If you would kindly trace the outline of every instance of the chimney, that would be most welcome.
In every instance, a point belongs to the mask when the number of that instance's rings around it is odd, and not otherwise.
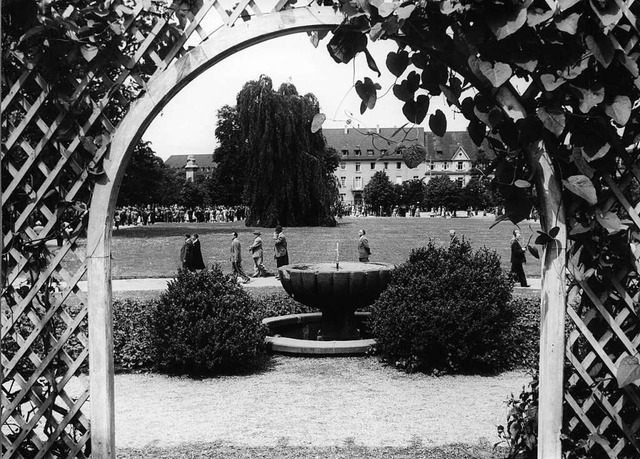
[[[376,129],[376,133],[379,134],[380,134],[380,128],[379,124],[377,124]]]

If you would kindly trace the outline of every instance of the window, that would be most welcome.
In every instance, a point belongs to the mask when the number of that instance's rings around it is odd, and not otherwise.
[[[436,151],[437,156],[438,155],[441,156],[443,155],[443,151],[439,149]]]
[[[374,170],[375,168],[375,162],[371,162],[370,165],[371,170]]]
[[[361,156],[361,150],[357,149],[354,152],[355,156]]]
[[[403,181],[401,176],[397,176],[396,179],[396,184],[401,185]]]
[[[341,193],[340,196],[340,201],[343,202],[345,201],[346,195],[346,194]]]
[[[354,188],[357,189],[361,189],[362,187],[362,177],[355,177],[354,180]]]
[[[419,176],[413,176],[413,180],[415,180],[419,179]]]
[[[361,165],[360,163],[356,163],[355,166],[355,170],[356,172],[360,172],[361,170]]]
[[[402,165],[402,163],[400,162],[396,162],[396,169],[401,169]]]
[[[445,161],[443,164],[443,169],[445,170],[449,169],[449,163]]]
[[[340,163],[340,167],[342,170],[346,169],[346,163],[342,162]]]
[[[368,149],[367,151],[367,155],[369,156],[373,156],[374,154],[374,150],[372,149]]]
[[[460,177],[456,179],[456,184],[457,182],[458,187],[462,188],[464,185],[464,178]]]
[[[343,158],[344,156],[348,156],[348,150],[342,150],[342,154]]]
[[[340,187],[344,188],[345,186],[346,188],[346,177],[342,176],[341,178],[340,176]]]
[[[388,169],[388,164],[390,163],[386,162],[384,164],[384,169]]]
[[[434,170],[435,169],[435,165],[434,163],[430,163],[430,170]]]
[[[463,170],[464,168],[464,162],[462,161],[458,161],[457,164],[457,170]]]

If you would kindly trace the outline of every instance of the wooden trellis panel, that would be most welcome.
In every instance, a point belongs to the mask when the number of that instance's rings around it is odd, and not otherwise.
[[[91,433],[87,403],[90,399],[87,380],[88,340],[86,298],[78,286],[86,272],[84,237],[93,182],[102,174],[101,162],[108,151],[112,135],[133,101],[144,93],[147,81],[201,42],[220,26],[230,27],[264,13],[254,1],[229,1],[193,0],[176,2],[115,0],[110,7],[121,12],[120,32],[121,46],[105,48],[84,66],[61,81],[48,81],[46,72],[37,65],[28,67],[16,61],[3,61],[2,114],[2,292],[1,321],[2,356],[1,427],[2,457],[87,457],[91,455]],[[291,8],[289,1],[279,1],[267,14]]]
[[[580,301],[569,301],[567,312],[574,327],[567,340],[566,354],[572,368],[565,394],[565,417],[564,422],[566,433],[575,438],[586,438],[592,453],[598,457],[625,458],[640,457],[640,391],[636,385],[631,384],[620,389],[616,381],[617,365],[625,355],[636,356],[640,349],[640,322],[639,311],[640,279],[638,257],[640,219],[636,209],[629,203],[634,201],[633,193],[638,187],[640,174],[635,164],[637,152],[632,152],[618,168],[618,177],[603,176],[604,191],[609,197],[601,208],[602,213],[614,212],[622,218],[628,220],[629,230],[619,235],[619,240],[611,243],[631,244],[636,255],[629,260],[607,259],[609,252],[589,253],[593,257],[601,257],[610,268],[596,273],[588,279],[579,281],[569,274],[569,281],[573,281]]]

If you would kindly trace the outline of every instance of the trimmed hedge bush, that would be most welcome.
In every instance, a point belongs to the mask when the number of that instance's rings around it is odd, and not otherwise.
[[[464,241],[439,248],[431,240],[427,247],[413,250],[408,261],[394,271],[389,285],[372,307],[370,329],[378,341],[378,348],[385,360],[407,371],[470,373],[490,373],[513,367],[512,348],[517,340],[511,331],[516,324],[516,308],[511,301],[513,282],[501,267],[499,254],[484,248],[473,251],[469,242]]]
[[[153,314],[153,339],[156,352],[156,361],[158,370],[174,374],[209,375],[237,372],[250,369],[263,361],[266,351],[264,340],[266,331],[256,310],[256,302],[237,283],[230,275],[224,275],[217,265],[210,270],[193,273],[186,270],[180,270],[176,279],[169,283],[167,291],[162,294]]]
[[[114,318],[114,363],[117,371],[151,370],[154,364],[155,350],[153,342],[151,325],[157,305],[157,301],[141,301],[129,299],[115,300],[113,304]]]

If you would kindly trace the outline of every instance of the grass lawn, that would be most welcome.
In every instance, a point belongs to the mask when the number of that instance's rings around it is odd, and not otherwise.
[[[503,222],[490,229],[494,218],[404,218],[370,217],[362,218],[349,217],[341,219],[335,228],[315,227],[284,228],[284,232],[288,241],[291,263],[319,261],[333,262],[336,258],[336,245],[339,244],[340,261],[357,261],[358,230],[363,227],[367,232],[372,252],[371,260],[399,264],[406,261],[412,249],[426,245],[430,238],[438,244],[447,244],[449,239],[449,229],[455,229],[459,237],[470,240],[474,248],[485,246],[496,251],[500,254],[504,268],[509,269],[511,231],[515,228],[508,222]],[[147,226],[123,228],[113,233],[112,248],[112,275],[114,279],[173,277],[179,265],[179,253],[186,233],[199,233],[203,255],[206,264],[219,263],[225,271],[230,271],[229,252],[232,231],[237,231],[245,254],[243,258],[245,270],[251,269],[252,263],[248,249],[253,239],[254,228],[248,227],[242,221],[225,223],[195,223],[189,224],[163,223]],[[265,248],[265,265],[269,271],[275,271],[275,263],[272,257],[272,229],[260,228]],[[520,225],[524,243],[541,228],[539,222],[529,222]],[[540,277],[540,262],[529,255],[525,270],[528,277]]]

